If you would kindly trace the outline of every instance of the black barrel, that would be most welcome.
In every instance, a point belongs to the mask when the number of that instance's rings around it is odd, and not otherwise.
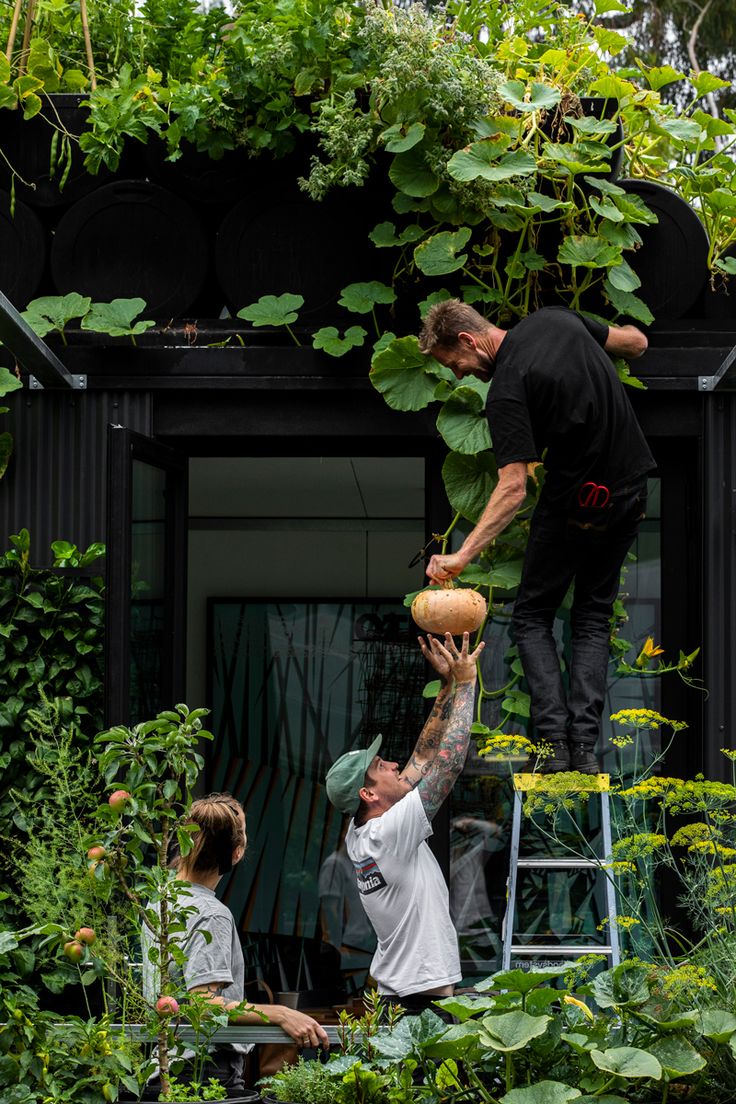
[[[672,190],[654,182],[630,179],[617,182],[628,192],[640,196],[658,218],[658,222],[650,226],[636,225],[643,242],[639,250],[625,252],[626,259],[641,280],[641,288],[635,293],[645,301],[657,320],[680,318],[688,313],[701,295],[707,278],[708,237],[702,223],[693,209]]]
[[[120,297],[143,297],[146,301],[148,314],[161,319],[180,316],[193,304],[202,288],[208,269],[208,243],[199,218],[185,201],[159,186],[146,181],[126,180],[108,184],[78,202],[65,213],[58,224],[51,251],[51,275],[58,292],[63,293],[74,290],[101,302]]]
[[[367,236],[377,220],[368,195],[351,198],[332,193],[322,202],[314,202],[305,195],[266,196],[261,193],[261,198],[249,197],[241,201],[225,216],[217,236],[215,259],[217,278],[228,305],[233,312],[265,295],[288,292],[303,295],[305,304],[299,318],[311,321],[330,319],[341,312],[337,305],[341,288],[353,282],[376,279],[376,253]]]
[[[24,203],[17,199],[13,215],[10,210],[10,194],[0,190],[0,289],[15,306],[23,310],[37,290],[43,274],[46,259],[45,236],[40,220]]]

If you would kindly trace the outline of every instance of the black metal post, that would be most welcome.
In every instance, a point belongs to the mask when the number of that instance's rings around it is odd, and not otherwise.
[[[703,627],[704,679],[708,695],[704,710],[703,753],[704,771],[707,778],[731,780],[730,765],[720,752],[721,747],[736,748],[736,695],[734,691],[736,648],[734,633],[736,626],[736,394],[718,391],[704,395],[703,482],[704,508],[703,541]]]

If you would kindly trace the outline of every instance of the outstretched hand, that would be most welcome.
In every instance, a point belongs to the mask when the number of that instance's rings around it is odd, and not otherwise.
[[[450,674],[457,683],[470,682],[475,682],[477,675],[476,664],[486,644],[482,640],[472,654],[469,650],[469,633],[463,633],[462,643],[459,649],[450,632],[447,632],[443,644],[437,638],[429,637],[430,642],[434,652],[446,663]],[[426,656],[425,646],[421,649]]]
[[[421,636],[418,637],[419,645],[425,660],[431,665],[444,681],[448,681],[452,678],[449,659],[446,653],[445,649],[440,650],[441,646],[438,640],[428,633],[426,642]]]

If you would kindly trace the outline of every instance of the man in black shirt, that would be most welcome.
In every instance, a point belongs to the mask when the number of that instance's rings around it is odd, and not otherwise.
[[[543,460],[547,475],[532,521],[513,619],[514,633],[531,696],[532,718],[539,738],[553,747],[541,769],[548,773],[571,769],[593,774],[599,770],[595,752],[606,687],[611,613],[619,586],[621,566],[645,512],[647,475],[656,466],[609,355],[637,358],[648,348],[646,336],[634,326],[608,326],[562,308],[545,308],[526,317],[509,332],[495,326],[466,304],[451,299],[431,307],[419,338],[421,350],[450,368],[459,380],[468,375],[492,381],[486,411],[500,479],[480,519],[457,553],[432,556],[426,572],[437,583],[457,575],[508,525],[526,498],[527,464]],[[572,652],[567,693],[563,684],[553,631],[556,614],[572,581],[575,587],[571,618]]]

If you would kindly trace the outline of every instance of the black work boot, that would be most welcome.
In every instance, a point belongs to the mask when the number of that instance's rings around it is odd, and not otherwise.
[[[601,769],[593,748],[584,743],[576,742],[571,742],[569,746],[569,765],[566,769],[590,775],[598,774]]]
[[[549,774],[568,771],[576,768],[571,768],[570,755],[570,750],[566,741],[549,741],[548,745],[551,749],[551,753],[544,757],[539,757],[538,773]]]

